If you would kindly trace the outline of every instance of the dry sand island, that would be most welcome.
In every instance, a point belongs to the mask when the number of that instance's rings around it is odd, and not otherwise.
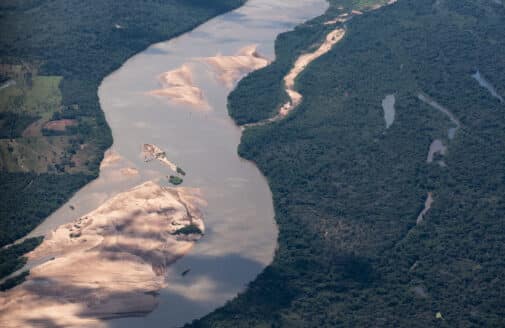
[[[153,144],[144,144],[143,147],[144,162],[149,162],[156,159],[172,170],[172,171],[177,172],[177,165],[172,162],[167,158],[166,154],[167,153],[157,146]]]
[[[176,103],[192,106],[194,108],[205,110],[209,110],[210,107],[207,101],[204,97],[202,90],[193,84],[193,73],[189,64],[184,64],[179,68],[164,73],[159,76],[159,80],[162,88],[151,91],[147,94],[165,98]]]
[[[150,181],[115,196],[93,211],[69,224],[62,225],[51,233],[40,246],[28,254],[29,260],[43,262],[32,270],[26,282],[0,295],[0,321],[3,327],[52,326],[78,327],[98,327],[106,325],[102,320],[117,317],[148,314],[157,306],[157,292],[166,285],[164,274],[167,266],[188,252],[194,243],[202,236],[204,229],[201,213],[198,208],[203,202],[194,191],[181,188],[166,188]]]
[[[202,62],[208,64],[213,70],[217,80],[231,89],[239,79],[249,72],[265,67],[269,64],[269,60],[260,55],[257,51],[257,45],[254,44],[243,47],[234,55],[218,55],[211,57],[197,58],[193,58],[176,69],[164,73],[159,76],[159,80],[162,87],[156,90],[150,91],[149,95],[162,97],[170,101],[190,106],[195,109],[204,110],[210,110],[211,108],[204,95],[202,90],[194,84],[192,65],[196,62]]]
[[[258,53],[257,46],[253,44],[241,48],[236,55],[227,56],[221,55],[217,55],[213,57],[208,57],[200,59],[202,61],[208,64],[213,68],[218,80],[229,88],[232,88],[234,85],[241,77],[250,72],[264,67],[268,65],[269,61]]]

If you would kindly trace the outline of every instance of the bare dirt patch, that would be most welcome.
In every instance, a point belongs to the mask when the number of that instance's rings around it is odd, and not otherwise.
[[[68,126],[75,126],[78,124],[77,120],[71,119],[63,119],[59,120],[55,120],[47,122],[43,127],[44,129],[54,131],[65,131]]]
[[[40,119],[32,123],[23,131],[22,136],[25,137],[41,137],[42,135],[42,129],[45,123],[45,119]]]
[[[295,90],[295,83],[296,79],[311,62],[330,51],[335,44],[342,40],[345,35],[346,30],[343,28],[337,28],[328,33],[323,43],[314,52],[303,54],[296,60],[292,68],[284,78],[285,91],[288,95],[290,100],[280,107],[277,115],[264,121],[245,125],[244,127],[261,125],[279,120],[286,116],[302,102],[303,97],[299,92]]]

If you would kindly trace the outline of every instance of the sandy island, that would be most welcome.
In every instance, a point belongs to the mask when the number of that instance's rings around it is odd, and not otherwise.
[[[210,110],[211,107],[205,98],[202,90],[194,84],[191,63],[187,62],[177,69],[166,72],[159,76],[159,80],[162,88],[148,92],[149,95],[162,97],[176,103],[187,105],[200,110]],[[227,56],[219,55],[208,57],[192,59],[191,60],[205,63],[211,66],[216,76],[216,79],[231,89],[239,79],[251,71],[259,69],[268,65],[269,61],[257,52],[257,45],[249,45],[240,49],[236,55]]]
[[[187,64],[183,64],[180,68],[163,73],[158,77],[162,88],[148,92],[149,95],[162,97],[176,103],[193,106],[191,107],[202,110],[209,110],[210,107],[207,101],[204,97],[202,90],[194,85],[193,80],[193,75],[191,67]]]
[[[241,48],[236,55],[228,56],[219,55],[212,57],[201,58],[199,60],[208,64],[213,68],[217,78],[217,80],[224,84],[229,88],[232,88],[239,79],[244,75],[250,72],[264,67],[269,64],[269,60],[262,56],[257,51],[257,45],[252,44]]]
[[[157,306],[157,292],[166,285],[164,274],[167,266],[188,252],[201,233],[184,233],[180,229],[191,225],[203,232],[204,228],[201,213],[197,207],[203,203],[195,193],[183,188],[164,188],[153,182],[145,182],[131,190],[118,194],[93,211],[71,223],[63,225],[52,232],[38,248],[28,254],[29,260],[45,262],[31,270],[26,282],[0,295],[0,320],[2,327],[52,326],[79,327],[104,327],[103,319],[147,314]]]
[[[166,166],[170,168],[172,171],[177,172],[177,165],[172,162],[167,158],[166,154],[167,153],[157,146],[152,144],[144,144],[143,147],[144,162],[149,162],[156,159]]]

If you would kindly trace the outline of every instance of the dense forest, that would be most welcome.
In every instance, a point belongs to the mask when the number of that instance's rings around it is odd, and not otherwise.
[[[365,12],[346,23],[347,36],[328,53],[311,64],[297,80],[297,88],[304,97],[302,104],[283,121],[246,129],[239,150],[240,155],[255,162],[268,179],[272,191],[279,232],[278,248],[273,262],[251,283],[246,291],[220,309],[187,326],[198,327],[505,327],[504,274],[505,258],[505,104],[471,77],[477,70],[505,98],[505,8],[503,0],[399,0],[396,4],[374,11],[367,11],[368,6],[385,1],[333,0],[327,13],[277,38],[275,63],[244,78],[229,98],[229,112],[239,124],[255,122],[273,115],[286,98],[281,81],[298,55],[314,48],[333,27],[322,23],[354,8]],[[0,91],[10,92],[8,101],[1,101],[0,125],[6,152],[17,152],[14,142],[37,146],[36,138],[65,150],[56,165],[17,170],[15,163],[2,163],[0,175],[0,247],[21,237],[96,175],[102,155],[112,140],[95,94],[101,79],[136,52],[157,41],[182,33],[205,19],[241,4],[244,0],[90,1],[60,0],[7,0],[0,3],[0,82],[16,79],[17,85]],[[0,251],[1,275],[7,275],[23,266],[23,254],[40,242],[39,238]],[[24,132],[35,121],[73,119],[78,124],[58,134],[41,128],[40,135],[26,137]],[[446,134],[452,123],[447,116],[418,98],[422,93],[451,111],[461,124],[453,139]],[[386,129],[381,102],[387,95],[395,95],[396,118],[391,126]],[[440,140],[449,148],[429,164],[425,158],[434,139]],[[422,221],[417,220],[429,192],[435,200]],[[69,154],[76,154],[87,144],[87,161],[79,164]],[[51,102],[34,102],[34,98],[51,95]],[[58,108],[45,112],[38,104],[49,104]],[[9,288],[16,279],[0,287]]]
[[[242,5],[246,0],[161,0],[88,1],[66,0],[7,0],[0,3],[0,112],[0,204],[0,248],[23,236],[72,196],[74,192],[96,177],[103,153],[112,144],[112,137],[99,104],[97,92],[101,80],[130,57],[153,43],[174,37],[219,14]],[[21,254],[17,251],[2,253],[2,273],[17,269],[21,260],[12,258]],[[50,130],[48,122],[72,125],[60,130]],[[9,263],[10,269],[4,268]]]
[[[37,247],[42,241],[44,237],[27,238],[22,242],[0,250],[0,279],[7,277],[16,271],[22,269],[25,264],[27,259],[23,255]],[[20,278],[23,280],[26,274],[22,273],[1,283],[0,284],[0,291],[6,290],[16,284]]]
[[[505,105],[471,76],[478,70],[501,96],[505,96],[505,9],[503,1],[481,0],[400,0],[395,4],[355,17],[346,24],[347,34],[331,51],[308,66],[297,81],[297,88],[304,97],[302,104],[283,121],[246,129],[239,150],[240,155],[255,162],[268,179],[272,192],[279,231],[278,248],[273,263],[234,300],[187,327],[503,327],[505,323],[505,276]],[[330,28],[322,23],[336,16],[342,2],[333,0],[327,14],[278,37],[276,60],[271,66],[251,74],[241,82],[229,98],[229,111],[238,123],[254,122],[273,115],[286,97],[282,89],[282,78],[298,54],[311,48]],[[447,132],[453,125],[447,115],[419,99],[418,94],[426,95],[452,112],[461,125],[452,139]],[[387,95],[396,95],[396,119],[386,130],[381,102]],[[435,138],[449,147],[431,163],[427,162],[428,149]],[[422,220],[417,220],[429,191],[435,201]]]

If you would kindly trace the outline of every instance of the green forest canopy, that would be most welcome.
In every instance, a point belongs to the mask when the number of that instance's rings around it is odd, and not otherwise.
[[[505,325],[503,276],[505,264],[505,106],[470,76],[478,70],[494,85],[500,95],[505,95],[505,9],[502,2],[482,0],[399,0],[396,4],[356,17],[348,23],[346,37],[327,54],[310,65],[297,81],[297,88],[304,96],[303,103],[282,122],[246,129],[239,151],[244,158],[255,161],[267,177],[273,193],[276,216],[279,227],[279,246],[273,262],[243,293],[223,307],[188,326],[196,327],[497,327]],[[273,65],[247,76],[230,96],[229,111],[239,123],[253,122],[272,116],[283,100],[282,79],[297,55],[329,30],[320,23],[335,17],[341,2],[335,0],[327,14],[279,37],[276,44],[277,56]],[[446,116],[417,98],[420,92],[427,94],[454,113],[462,124],[453,140],[448,140],[447,131],[452,125]],[[446,166],[426,162],[428,149],[433,139],[440,139],[449,147],[442,159]],[[386,131],[381,102],[388,93],[396,96],[396,120]],[[421,224],[415,224],[429,191],[433,193],[434,203]]]

